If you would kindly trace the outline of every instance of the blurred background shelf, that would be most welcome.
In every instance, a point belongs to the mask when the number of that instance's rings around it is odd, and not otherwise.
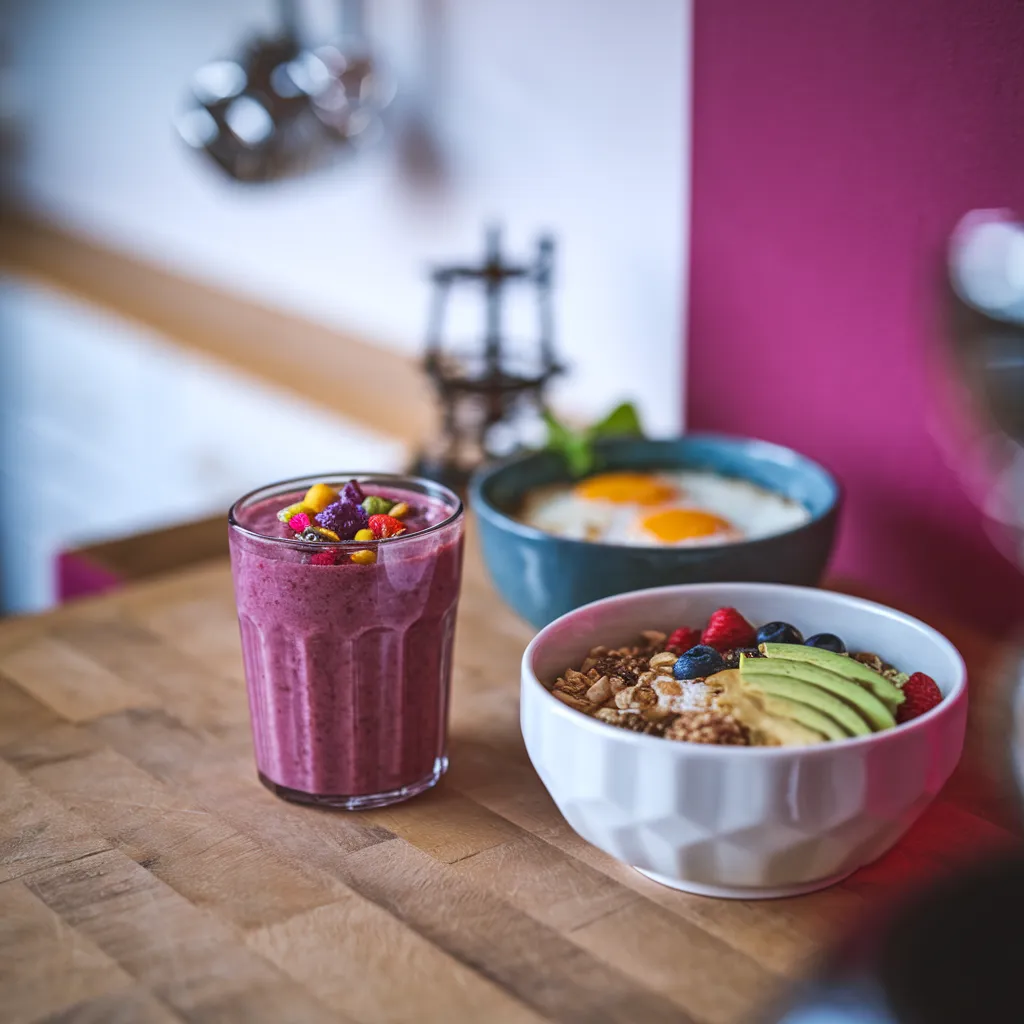
[[[433,407],[417,359],[243,294],[216,287],[198,276],[189,276],[37,216],[9,214],[0,221],[0,266],[15,278],[4,290],[8,296],[20,279],[38,296],[51,291],[71,301],[66,308],[95,307],[115,332],[127,336],[136,328],[139,336],[158,337],[191,354],[209,357],[226,368],[265,382],[324,409],[411,444],[433,428]]]
[[[555,339],[572,372],[553,396],[565,414],[587,418],[626,398],[644,402],[650,429],[671,435],[681,427],[688,163],[689,3],[652,2],[640,18],[626,1],[515,4],[387,0],[364,5],[366,37],[398,87],[377,139],[316,173],[261,186],[232,181],[174,128],[195,94],[197,70],[245,54],[250,42],[281,29],[281,5],[270,0],[214,0],[202,5],[0,0],[0,159],[6,214],[0,230],[2,496],[47,512],[0,528],[0,610],[43,609],[56,598],[52,556],[58,550],[206,516],[259,482],[331,467],[397,469],[434,431],[433,403],[419,369],[429,302],[428,267],[477,252],[483,226],[500,220],[516,253],[546,230],[560,240]],[[300,1],[294,7],[311,36],[328,39],[344,4]],[[481,312],[472,303],[453,311],[453,340],[477,341]]]
[[[17,512],[0,523],[0,553],[4,608],[8,613],[41,610],[57,599],[56,560],[60,552],[82,544],[98,542],[220,513],[235,497],[268,480],[322,470],[324,466],[398,470],[406,464],[408,447],[401,437],[387,434],[242,369],[182,346],[137,319],[126,318],[19,275],[0,283],[0,446],[0,501]]]
[[[58,557],[56,586],[58,601],[63,602],[120,588],[127,583],[156,577],[169,572],[194,566],[210,560],[228,558],[226,516],[222,513],[198,520],[136,534],[61,552]]]

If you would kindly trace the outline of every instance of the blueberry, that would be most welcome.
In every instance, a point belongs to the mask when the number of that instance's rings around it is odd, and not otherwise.
[[[847,650],[846,646],[842,640],[834,634],[828,633],[819,633],[807,638],[804,642],[806,646],[819,648],[840,654],[846,654]]]
[[[763,643],[774,643],[799,645],[803,643],[803,637],[800,631],[790,624],[782,621],[775,621],[764,625],[757,631],[756,640],[759,645]]]
[[[673,667],[673,674],[676,679],[685,680],[702,679],[721,671],[726,668],[726,662],[720,653],[712,647],[705,645],[697,645],[679,656]]]

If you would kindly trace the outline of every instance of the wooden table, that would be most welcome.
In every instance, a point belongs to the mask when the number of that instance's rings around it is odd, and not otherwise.
[[[868,904],[986,847],[1016,841],[984,768],[985,716],[994,706],[985,688],[988,645],[952,631],[974,669],[971,733],[965,761],[941,798],[890,855],[829,891],[770,903],[717,901],[666,890],[592,848],[568,829],[530,767],[518,731],[516,695],[519,657],[531,632],[499,604],[471,548],[457,642],[450,773],[436,790],[403,806],[358,815],[301,808],[276,799],[255,780],[229,571],[221,560],[36,617],[0,623],[0,1015],[4,1022],[365,1022],[736,1022],[769,999]]]

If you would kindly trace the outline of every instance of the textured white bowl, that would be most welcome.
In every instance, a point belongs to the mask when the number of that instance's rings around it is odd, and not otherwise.
[[[579,835],[665,885],[699,894],[733,898],[768,898],[808,892],[830,885],[880,856],[895,844],[941,789],[960,759],[965,729],[967,705],[965,665],[953,644],[924,623],[881,605],[828,591],[772,584],[712,583],[650,589],[614,596],[577,609],[546,626],[527,647],[522,662],[521,725],[530,759],[563,815]],[[611,727],[563,705],[540,682],[552,682],[567,666],[578,665],[594,645],[617,646],[633,642],[641,630],[701,624],[721,606],[735,606],[753,622],[788,621],[807,634],[826,631],[840,635],[853,650],[871,650],[907,672],[922,671],[934,678],[945,696],[942,704],[913,722],[871,736],[800,748],[744,748],[675,742]]]

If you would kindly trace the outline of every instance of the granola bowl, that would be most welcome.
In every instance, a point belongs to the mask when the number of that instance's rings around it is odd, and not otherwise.
[[[946,783],[961,756],[967,712],[966,671],[960,654],[946,638],[919,620],[882,605],[834,592],[778,584],[727,583],[682,585],[631,592],[600,600],[564,615],[539,632],[523,654],[521,685],[521,725],[529,758],[562,814],[577,833],[604,851],[667,886],[703,895],[745,899],[791,896],[830,886],[890,850]],[[784,620],[807,634],[828,630],[843,635],[852,650],[876,652],[884,661],[928,674],[941,690],[942,702],[916,719],[878,733],[809,746],[737,746],[673,740],[616,727],[564,704],[548,690],[568,666],[580,666],[594,647],[620,648],[647,630],[670,632],[680,623],[703,620],[723,606],[736,608],[753,622]]]

